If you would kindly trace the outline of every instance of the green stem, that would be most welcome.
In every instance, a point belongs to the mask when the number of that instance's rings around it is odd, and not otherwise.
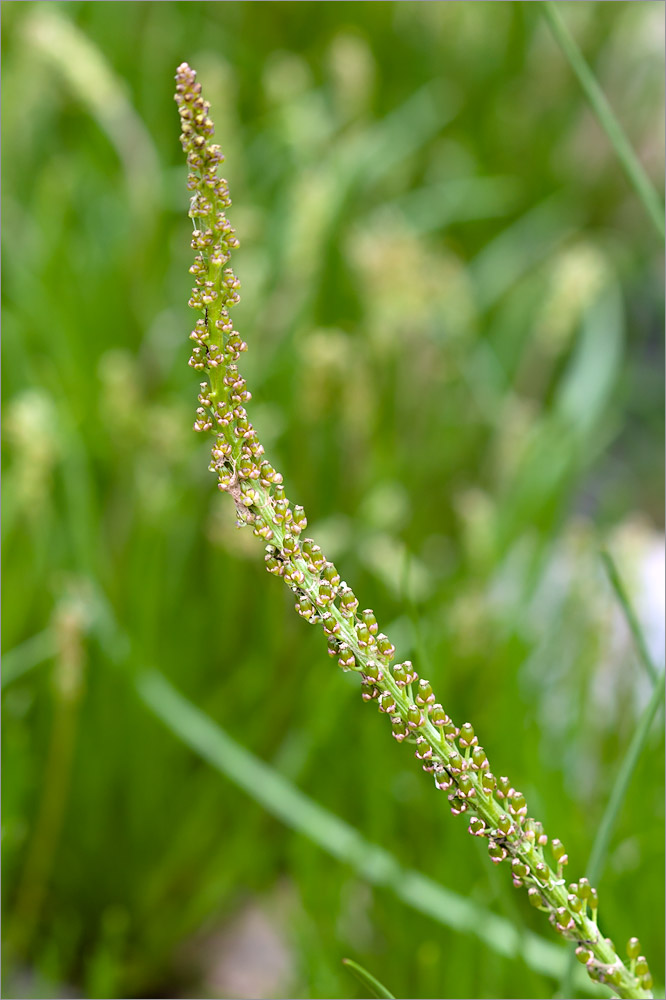
[[[651,697],[642,714],[631,742],[626,752],[616,778],[593,844],[586,874],[593,885],[601,877],[607,856],[614,827],[626,796],[633,773],[647,740],[652,723],[663,701],[665,690],[665,671],[659,671],[653,662],[648,650],[644,635],[614,561],[609,552],[602,549],[601,557],[618,601],[624,613],[641,661],[655,684]],[[567,998],[571,993],[573,969],[575,965],[575,957],[572,951],[560,987],[560,996]]]
[[[372,994],[372,995],[380,1000],[396,1000],[384,985],[363,967],[351,959],[346,958],[341,961]]]
[[[587,872],[590,881],[595,882],[601,875],[605,863],[611,836],[624,800],[634,771],[649,734],[654,719],[663,703],[665,690],[665,676],[662,670],[648,703],[645,708],[633,737],[622,762],[596,836],[588,865]]]
[[[622,127],[609,104],[597,80],[564,22],[553,0],[542,0],[541,9],[555,38],[576,75],[588,101],[602,128],[605,132],[629,180],[645,209],[661,240],[665,238],[664,206],[636,155]]]
[[[607,550],[602,550],[601,558],[618,601],[623,611],[641,662],[653,682],[657,682],[661,673],[654,663],[648,649],[644,634],[632,605],[629,600],[625,587],[620,577],[614,560]]]

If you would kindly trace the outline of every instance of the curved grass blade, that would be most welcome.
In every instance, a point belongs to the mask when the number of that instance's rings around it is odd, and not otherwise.
[[[609,104],[594,74],[585,60],[578,46],[565,24],[553,0],[543,0],[541,10],[548,23],[552,33],[578,79],[588,101],[602,128],[605,132],[617,156],[628,179],[637,194],[662,241],[665,237],[666,227],[664,217],[664,206],[636,155],[621,125]]]
[[[650,657],[644,635],[612,557],[607,551],[602,551],[601,556],[617,598],[623,610],[638,651],[639,657],[655,683],[651,696],[639,720],[633,737],[622,761],[595,837],[586,871],[586,875],[593,884],[597,884],[603,872],[608,854],[613,830],[622,807],[635,769],[658,711],[663,704],[665,691],[665,677],[664,670],[659,671]],[[575,956],[572,950],[557,996],[566,997],[571,994],[571,978],[575,965]]]
[[[558,979],[564,974],[567,950],[531,932],[519,932],[510,921],[444,887],[419,871],[402,867],[397,859],[386,850],[364,839],[358,831],[308,797],[278,772],[237,743],[217,724],[181,695],[159,671],[145,670],[135,677],[138,696],[175,736],[289,827],[305,836],[333,857],[352,867],[371,884],[388,889],[409,906],[454,930],[474,935],[496,953],[509,958],[522,959],[533,971]],[[575,969],[577,983],[583,987],[589,982],[583,968]]]
[[[601,557],[610,582],[622,609],[634,642],[640,661],[653,682],[658,682],[660,672],[654,663],[648,649],[647,643],[635,612],[629,600],[626,589],[620,577],[615,561],[607,550],[602,550]]]
[[[380,1000],[396,1000],[386,987],[369,972],[358,963],[345,957],[342,962],[352,973],[370,992],[373,997],[380,998]]]

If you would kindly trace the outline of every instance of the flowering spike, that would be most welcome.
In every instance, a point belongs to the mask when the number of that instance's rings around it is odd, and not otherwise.
[[[513,884],[526,887],[530,904],[547,912],[555,930],[577,943],[576,953],[593,980],[611,985],[619,997],[650,998],[651,976],[637,939],[631,939],[627,949],[632,967],[625,967],[608,938],[601,938],[596,927],[597,893],[584,878],[564,889],[560,871],[568,859],[560,840],[550,842],[557,873],[548,864],[542,852],[548,839],[540,823],[527,818],[527,803],[506,777],[495,778],[471,723],[465,722],[459,729],[437,701],[430,682],[419,678],[410,660],[388,667],[396,652],[391,640],[380,631],[374,611],[367,609],[358,614],[359,601],[312,539],[300,538],[307,525],[305,510],[287,499],[281,474],[263,457],[264,449],[244,407],[252,397],[236,363],[247,348],[230,319],[230,310],[239,300],[240,283],[228,263],[239,242],[225,214],[231,203],[227,182],[217,172],[224,158],[219,146],[211,142],[215,130],[194,71],[184,62],[177,69],[175,98],[181,121],[181,142],[187,159],[194,260],[189,270],[194,282],[188,304],[199,313],[190,336],[190,364],[200,379],[194,430],[214,435],[209,468],[217,477],[219,489],[233,497],[239,527],[248,524],[266,544],[265,565],[270,574],[281,577],[294,593],[298,614],[323,630],[330,656],[337,657],[340,668],[360,673],[362,699],[377,702],[379,709],[390,717],[392,736],[399,742],[410,741],[425,771],[433,774],[436,788],[447,791],[452,814],[459,815],[474,805],[468,828],[473,835],[486,837],[492,862],[510,861]]]

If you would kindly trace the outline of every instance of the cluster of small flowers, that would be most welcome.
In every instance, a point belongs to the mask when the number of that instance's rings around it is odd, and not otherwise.
[[[616,990],[620,996],[625,995],[621,992],[623,980],[627,971],[625,966],[619,959],[613,963],[602,963],[595,956],[589,941],[578,945],[575,953],[578,960],[585,965],[588,974],[593,981],[605,984]],[[645,996],[652,996],[651,991],[653,984],[653,979],[646,958],[640,954],[641,946],[638,938],[633,937],[628,940],[626,951],[630,961],[629,966],[630,975],[636,978]],[[607,939],[606,943],[612,948],[612,942]]]
[[[592,979],[616,986],[619,995],[649,996],[626,990],[630,979],[648,991],[649,970],[630,941],[631,975],[596,929],[597,893],[584,878],[565,890],[562,873],[568,859],[561,841],[551,840],[552,867],[543,855],[548,839],[540,822],[528,817],[525,797],[504,777],[495,778],[470,722],[458,728],[437,701],[429,681],[419,677],[410,661],[394,663],[395,649],[369,608],[360,612],[358,599],[313,539],[301,537],[308,524],[303,507],[291,504],[285,494],[282,477],[268,462],[244,405],[251,397],[236,363],[247,346],[233,327],[228,311],[238,300],[239,283],[232,270],[224,267],[238,242],[224,212],[230,204],[227,182],[217,177],[217,168],[223,159],[219,147],[210,143],[214,128],[194,73],[185,62],[178,68],[176,94],[182,126],[181,140],[189,165],[188,188],[192,193],[190,215],[196,223],[191,246],[198,253],[190,270],[196,279],[189,305],[202,313],[190,335],[194,345],[189,364],[209,378],[201,383],[194,429],[215,434],[209,469],[217,475],[219,489],[233,495],[240,524],[251,524],[255,534],[266,542],[265,564],[268,572],[281,577],[294,593],[297,612],[310,623],[321,626],[330,652],[342,669],[360,674],[362,699],[376,702],[380,711],[389,717],[394,739],[412,743],[424,770],[432,775],[437,788],[446,792],[453,815],[470,812],[469,834],[486,838],[492,862],[510,861],[514,886],[526,888],[532,905],[547,912],[556,931],[578,943],[577,956],[585,963]]]

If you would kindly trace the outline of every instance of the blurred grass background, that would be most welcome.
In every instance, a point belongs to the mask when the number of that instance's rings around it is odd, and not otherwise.
[[[349,955],[379,976],[397,997],[550,997],[555,980],[414,909],[291,830],[183,745],[136,695],[133,678],[155,668],[208,717],[306,794],[409,866],[515,924],[549,938],[549,926],[492,866],[379,718],[327,658],[321,638],[294,614],[288,594],[262,568],[261,545],[235,529],[233,512],[207,472],[207,445],[191,432],[197,380],[187,365],[189,241],[184,169],[172,96],[174,67],[185,58],[198,70],[224,152],[241,247],[233,262],[244,289],[234,320],[251,347],[243,366],[253,392],[253,420],[293,499],[305,505],[313,533],[405,656],[418,660],[456,721],[472,720],[497,772],[509,774],[551,833],[568,845],[571,878],[583,872],[612,783],[650,691],[598,556],[602,543],[613,551],[657,662],[663,663],[663,263],[659,242],[536,4],[518,3],[3,3],[3,650],[3,750],[4,989],[5,997],[363,997],[364,989],[340,964]],[[649,174],[663,192],[663,3],[558,3]],[[658,980],[663,966],[663,739],[654,731],[631,784],[600,886],[602,927],[620,943],[636,932]]]

